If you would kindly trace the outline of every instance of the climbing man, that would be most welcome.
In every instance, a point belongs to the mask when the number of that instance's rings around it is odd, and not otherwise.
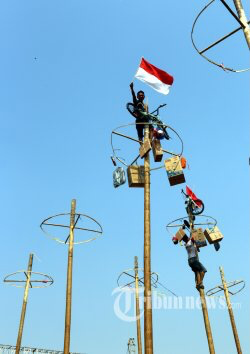
[[[197,290],[204,289],[203,283],[203,279],[207,271],[206,269],[199,260],[198,255],[198,248],[193,239],[186,236],[184,236],[183,241],[185,242],[185,246],[188,256],[188,261],[189,265],[194,273],[195,273],[195,277],[196,285]]]
[[[146,122],[147,121],[147,117],[141,113],[139,112],[143,112],[148,113],[148,105],[144,103],[145,95],[143,91],[139,90],[136,96],[135,94],[133,81],[130,85],[131,92],[132,94],[133,102],[135,109],[134,114],[136,117],[136,123]],[[138,136],[139,141],[143,141],[144,133],[144,125],[142,124],[136,124],[136,128]]]
[[[185,246],[188,256],[188,263],[195,275],[196,286],[197,290],[204,289],[203,283],[203,279],[207,270],[199,260],[198,256],[198,252],[199,250],[194,240],[186,235],[181,239],[185,242]],[[172,240],[174,244],[178,244],[178,240],[174,236]]]

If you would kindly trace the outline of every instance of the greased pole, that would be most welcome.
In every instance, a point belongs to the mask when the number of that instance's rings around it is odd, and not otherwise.
[[[151,241],[150,218],[150,158],[149,152],[145,155],[144,160],[145,186],[144,187],[144,340],[145,354],[153,354],[153,339],[152,316],[152,306],[151,283]],[[149,141],[149,126],[145,124],[144,135],[144,142]]]
[[[64,354],[69,354],[70,346],[70,337],[71,321],[71,317],[72,295],[72,278],[73,260],[73,256],[74,234],[75,215],[76,205],[76,201],[74,198],[71,202],[70,224],[70,234],[69,238],[68,257],[67,281],[66,296],[66,301],[65,322],[64,347]]]
[[[135,288],[136,306],[136,315],[137,333],[137,340],[138,350],[138,354],[142,354],[142,350],[141,333],[140,315],[139,298],[139,290],[138,271],[138,258],[136,255],[134,258],[135,282]]]
[[[30,286],[30,280],[32,268],[33,260],[33,254],[29,254],[29,259],[27,273],[25,273],[27,280],[26,278],[26,283],[24,293],[23,302],[20,320],[18,335],[16,345],[16,349],[15,353],[18,354],[19,354],[21,345],[23,330],[25,317],[27,304],[28,299],[28,295]]]
[[[215,354],[215,352],[212,334],[208,313],[205,295],[204,289],[200,288],[199,290],[201,303],[202,308],[203,316],[205,327],[207,338],[209,350],[210,354]],[[193,215],[191,214],[189,214],[190,232],[192,237],[192,232],[194,228]]]
[[[237,330],[234,318],[234,316],[233,312],[229,295],[226,281],[225,281],[223,268],[221,266],[220,269],[220,273],[224,290],[224,292],[227,304],[228,310],[232,328],[236,346],[238,354],[242,354],[242,352],[239,339]]]
[[[246,16],[244,10],[241,0],[233,0],[235,5],[236,10],[238,14],[240,21],[246,26],[243,29],[244,34],[249,48],[250,50],[250,30]]]

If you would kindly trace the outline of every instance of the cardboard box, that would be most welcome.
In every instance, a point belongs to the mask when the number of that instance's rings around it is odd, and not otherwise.
[[[185,231],[181,228],[180,228],[175,235],[175,238],[180,242],[186,234],[185,235]]]
[[[192,232],[192,237],[194,240],[198,248],[199,247],[203,247],[207,246],[206,238],[202,229],[203,228],[197,228],[199,229],[194,229]]]
[[[128,166],[127,171],[128,181],[129,187],[144,187],[145,183],[145,177],[144,170],[144,166],[138,166],[130,165],[132,166]]]
[[[208,240],[209,244],[212,244],[216,242],[220,242],[223,238],[224,237],[217,226],[210,228],[205,229],[204,233],[207,240]]]
[[[156,139],[155,138],[152,142],[152,149],[154,157],[154,161],[156,162],[160,162],[162,160],[163,154],[162,148],[161,145],[160,140]]]
[[[146,140],[141,146],[139,151],[141,159],[142,158],[151,150],[151,147],[150,140]]]
[[[170,185],[171,186],[183,183],[185,183],[185,177],[183,173],[183,170],[181,166],[180,158],[177,156],[175,156],[164,161]]]

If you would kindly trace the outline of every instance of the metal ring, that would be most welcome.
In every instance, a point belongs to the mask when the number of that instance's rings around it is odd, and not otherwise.
[[[113,156],[122,164],[127,167],[129,166],[125,161],[120,158],[116,155],[116,150],[113,145],[113,135],[116,131],[116,130],[130,126],[135,125],[143,125],[147,124],[156,125],[153,121],[152,123],[146,122],[140,122],[138,123],[132,123],[120,126],[114,129],[111,134],[111,145],[113,153]],[[169,152],[167,152],[171,155],[180,157],[183,153],[183,142],[179,134],[171,127],[165,124],[158,124],[157,122],[158,127],[159,126],[165,127],[173,131],[179,140],[181,144],[181,149],[180,153],[177,154]],[[150,169],[151,171],[160,169],[166,166],[162,165],[162,166]]]
[[[126,273],[133,271],[133,273],[134,273],[135,269],[134,268],[130,268],[130,269],[125,270],[121,273],[117,279],[117,283],[118,287],[123,288],[127,286],[128,286],[129,283],[122,286],[119,284],[120,278],[121,278],[123,274],[127,275]],[[151,281],[151,285],[155,287],[158,282],[159,274],[155,272],[151,272],[151,280],[153,276],[156,276],[155,280],[153,277],[153,281]],[[132,277],[130,278],[134,278],[134,279],[131,283],[131,284],[135,282],[135,276],[134,274],[132,275],[130,274],[128,275]],[[144,274],[144,269],[142,268],[137,268],[139,273],[139,271],[142,272]],[[140,279],[144,279],[144,276],[142,278],[138,276],[140,282]]]
[[[183,224],[183,220],[185,220],[189,221],[188,215],[183,217],[179,218],[172,221],[167,224],[166,227],[167,230],[171,236],[169,228],[178,228],[182,226]],[[194,224],[195,226],[199,226],[203,225],[210,226],[212,225],[214,228],[217,224],[217,220],[214,218],[210,216],[206,215],[196,215],[196,218],[200,218],[202,217],[211,219],[211,222],[197,223],[196,221]],[[181,224],[173,225],[172,224],[179,221],[182,222]]]
[[[83,217],[87,218],[91,220],[96,224],[98,225],[100,229],[98,230],[86,229],[77,227],[76,225],[74,228],[74,230],[78,229],[84,231],[94,232],[97,233],[97,236],[86,240],[75,242],[72,243],[75,244],[81,244],[90,242],[98,238],[103,232],[102,226],[101,226],[99,222],[98,222],[93,218],[87,215],[78,213],[75,213],[75,216]],[[63,241],[57,237],[52,236],[51,234],[44,229],[44,225],[51,226],[53,225],[46,224],[46,220],[47,221],[56,217],[61,216],[71,215],[71,213],[61,213],[49,217],[42,221],[42,224],[41,222],[40,227],[44,233],[52,239],[60,243],[65,244],[69,244],[69,241],[65,242],[66,241]],[[69,228],[70,230],[70,226],[66,225],[56,225],[56,224],[53,226]]]
[[[199,55],[200,55],[209,62],[225,70],[237,73],[249,71],[250,69],[250,68],[245,69],[235,70],[231,68],[222,66],[222,64],[220,64],[212,60],[200,52],[196,46],[194,42],[193,35],[195,26],[198,19],[201,15],[215,0],[211,0],[199,13],[195,19],[194,23],[193,24],[191,32],[191,39],[193,46]]]
[[[243,285],[238,291],[234,292],[230,292],[231,295],[234,295],[242,291],[245,287],[245,281],[243,280],[234,280],[236,281],[232,281],[225,284],[227,284],[227,288],[229,288],[237,285],[243,283]],[[206,293],[207,296],[213,296],[214,294],[219,292],[224,291],[224,288],[222,283],[221,285],[217,285],[217,286],[213,288],[208,290]],[[215,290],[218,289],[217,291],[212,291]]]
[[[12,276],[16,274],[22,273],[27,274],[25,273],[30,273],[32,276],[32,274],[41,275],[49,279],[46,283],[48,282],[50,283],[42,286],[33,286],[32,284],[32,288],[42,288],[47,287],[53,284],[54,282],[53,278],[50,276],[46,274],[37,272],[32,272],[34,271],[29,272],[26,270],[21,270],[10,274],[5,277],[3,281],[7,283],[13,282],[14,284],[15,280],[11,281],[11,280],[8,281],[7,279]],[[10,284],[8,285],[14,286],[19,288],[21,287],[25,287],[25,285]],[[41,280],[35,280],[37,282],[39,282],[43,283],[45,281]],[[30,280],[30,284],[31,283],[35,281],[33,280]],[[26,282],[26,280],[24,281],[19,281],[22,282]]]

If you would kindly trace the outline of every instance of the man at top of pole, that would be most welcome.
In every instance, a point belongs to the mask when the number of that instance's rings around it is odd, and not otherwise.
[[[169,93],[169,90],[173,83],[174,78],[166,72],[153,65],[147,61],[143,58],[141,58],[141,61],[134,77],[147,84],[156,91],[166,95]],[[135,111],[133,114],[136,118],[136,127],[138,135],[139,140],[143,141],[143,133],[144,125],[139,123],[148,122],[147,112],[148,114],[148,105],[144,103],[145,95],[143,91],[138,91],[137,96],[135,94],[133,87],[133,81],[130,86],[133,99],[133,103]],[[136,112],[138,109],[138,113]]]
[[[148,113],[148,106],[145,102],[144,104],[145,95],[143,91],[141,90],[137,92],[137,95],[135,95],[133,81],[130,85],[133,101],[135,112],[134,110],[134,114],[136,117],[136,128],[138,136],[139,141],[143,141],[144,133],[144,126],[141,122],[146,122],[147,117],[141,113],[143,112]]]

